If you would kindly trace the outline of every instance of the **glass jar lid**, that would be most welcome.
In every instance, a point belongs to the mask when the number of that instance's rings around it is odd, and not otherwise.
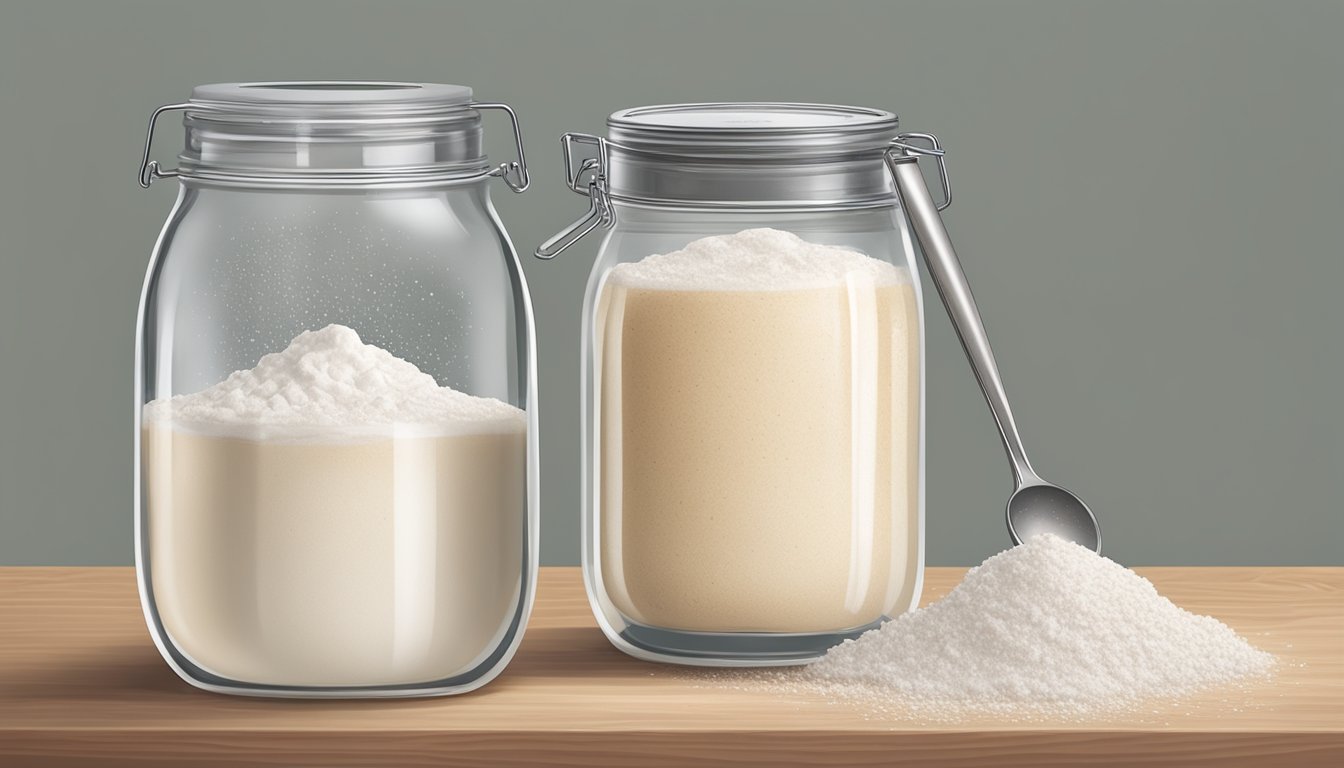
[[[302,119],[346,117],[357,118],[374,116],[405,117],[420,113],[457,109],[472,102],[472,89],[466,86],[447,84],[367,81],[292,81],[280,82],[224,83],[200,85],[193,88],[190,99],[191,104],[220,111],[222,120],[226,115],[259,117],[270,116]]]
[[[945,199],[934,207],[941,211],[951,202],[943,150],[932,134],[899,133],[897,115],[880,109],[826,104],[721,102],[647,106],[618,111],[608,118],[608,137],[570,132],[562,136],[566,181],[571,190],[589,198],[589,209],[583,216],[536,248],[537,258],[551,259],[596,229],[614,227],[622,206],[685,209],[834,211],[898,206],[898,200],[890,163],[935,156]]]
[[[770,161],[855,155],[884,151],[898,131],[898,117],[891,112],[863,107],[819,104],[776,103],[705,103],[638,107],[619,111],[608,118],[609,141],[626,151],[674,156],[751,159]]]
[[[862,107],[818,104],[764,103],[703,103],[639,107],[618,111],[607,120],[605,180],[609,199],[630,204],[762,208],[797,207],[862,207],[892,204],[895,190],[882,158],[898,132],[898,119],[892,112]]]
[[[501,175],[515,192],[527,188],[528,179],[516,114],[507,105],[474,101],[470,87],[444,84],[358,81],[224,83],[196,86],[187,102],[158,108],[152,117],[141,174],[142,187],[154,179],[172,176],[215,184],[246,186],[397,186],[454,183]],[[493,168],[484,153],[480,109],[501,109],[511,118],[519,159]],[[182,110],[186,138],[177,169],[165,170],[149,158],[154,122],[161,113]]]
[[[562,137],[566,180],[572,190],[591,199],[586,215],[536,248],[538,258],[550,259],[593,230],[613,227],[620,205],[695,209],[768,210],[795,209],[818,211],[896,206],[896,190],[885,160],[900,138],[896,114],[866,107],[802,103],[721,102],[646,106],[617,111],[608,118],[608,137],[569,132]],[[579,157],[580,146],[593,150],[585,157]]]

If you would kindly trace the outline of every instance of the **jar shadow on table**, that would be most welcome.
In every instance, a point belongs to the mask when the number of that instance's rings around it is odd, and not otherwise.
[[[570,681],[577,689],[596,680],[608,685],[626,680],[643,688],[697,690],[758,702],[779,699],[794,708],[852,714],[867,722],[887,722],[893,727],[1037,727],[1044,723],[1072,727],[1158,724],[1168,726],[1246,710],[1273,711],[1285,696],[1283,681],[1277,690],[1227,688],[1188,700],[1156,702],[1142,710],[1062,721],[1057,718],[930,714],[871,697],[826,695],[806,687],[796,678],[799,668],[771,669],[690,668],[646,662],[629,657],[610,645],[596,627],[537,627],[530,630],[516,659],[491,685],[461,696],[383,700],[330,699],[304,700],[225,696],[199,691],[177,677],[147,643],[122,644],[53,655],[21,669],[12,670],[0,683],[0,698],[20,708],[47,709],[69,703],[123,706],[143,714],[151,710],[156,725],[254,721],[259,715],[305,712],[316,716],[384,712],[405,712],[466,706],[495,697],[518,700],[535,681],[546,680],[548,690]],[[1300,662],[1289,665],[1295,678],[1303,674]],[[661,699],[671,712],[681,699]]]
[[[77,699],[81,701],[112,701],[145,694],[168,695],[194,691],[167,667],[149,643],[136,643],[109,647],[90,648],[51,656],[22,668],[11,670],[0,684],[0,695],[12,701],[45,702]]]
[[[48,704],[61,701],[101,702],[106,703],[143,701],[149,696],[159,705],[172,701],[191,701],[192,707],[179,710],[165,707],[155,715],[161,721],[198,718],[198,707],[217,701],[222,709],[236,709],[243,700],[267,707],[304,707],[328,712],[370,707],[411,707],[442,702],[443,698],[401,699],[396,702],[341,699],[296,701],[255,697],[238,699],[211,694],[191,687],[165,666],[151,644],[139,642],[56,654],[9,674],[0,684],[0,694],[11,701]],[[513,663],[491,685],[465,695],[467,701],[515,691],[534,679],[586,681],[628,679],[646,681],[655,676],[678,680],[683,671],[676,668],[632,659],[611,646],[596,627],[535,627],[529,630]],[[247,706],[239,712],[256,711]]]
[[[259,712],[302,711],[317,713],[363,712],[375,709],[403,711],[420,706],[443,705],[445,698],[406,698],[394,700],[342,699],[312,700],[226,696],[198,690],[182,680],[165,665],[149,644],[129,644],[61,655],[16,671],[0,682],[0,697],[21,706],[50,707],[65,702],[151,709],[155,725],[194,722],[207,718],[212,722],[255,719]],[[494,688],[490,687],[466,696],[469,700]]]

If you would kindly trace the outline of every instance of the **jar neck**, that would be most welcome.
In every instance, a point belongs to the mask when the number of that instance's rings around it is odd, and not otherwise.
[[[755,227],[826,229],[866,231],[891,229],[897,215],[897,199],[891,198],[884,205],[837,210],[831,208],[802,206],[787,208],[740,209],[732,208],[698,208],[632,204],[614,202],[615,213],[613,229],[631,231],[701,231],[705,233],[730,233]]]
[[[611,145],[606,178],[608,194],[617,203],[694,207],[759,208],[810,208],[840,210],[849,208],[880,207],[892,203],[896,191],[881,150],[814,158],[740,159],[707,158],[651,154]]]
[[[180,157],[181,174],[186,177],[227,182],[254,180],[273,183],[364,183],[466,179],[482,176],[490,169],[483,150],[480,114],[467,108],[420,119],[372,120],[275,120],[262,123],[233,121],[194,113],[185,117],[186,143]]]
[[[400,178],[386,181],[362,180],[358,183],[336,183],[330,180],[273,179],[257,177],[244,179],[183,176],[177,179],[188,195],[204,192],[232,194],[262,193],[299,196],[316,195],[339,195],[373,197],[397,197],[420,198],[434,196],[448,196],[451,200],[478,201],[482,204],[492,206],[491,187],[492,176],[478,175],[470,178],[458,180],[411,180]]]

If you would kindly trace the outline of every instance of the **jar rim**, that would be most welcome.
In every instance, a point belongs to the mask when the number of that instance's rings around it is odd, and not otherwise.
[[[461,85],[391,81],[332,81],[328,80],[296,81],[263,81],[207,84],[193,87],[187,112],[206,112],[216,119],[246,120],[286,116],[296,119],[354,119],[411,117],[428,113],[466,110],[472,102],[473,93],[470,87]]]
[[[608,139],[613,147],[642,154],[674,157],[777,161],[781,159],[794,162],[812,157],[863,154],[884,148],[898,133],[899,118],[892,112],[868,107],[813,103],[769,102],[706,102],[642,106],[620,110],[608,117]]]

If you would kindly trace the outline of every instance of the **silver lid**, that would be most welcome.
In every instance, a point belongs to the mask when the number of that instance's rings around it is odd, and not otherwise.
[[[148,140],[141,176],[142,186],[156,178],[174,175],[193,180],[248,186],[384,186],[459,182],[501,175],[516,192],[526,188],[527,177],[516,117],[507,105],[474,102],[470,87],[444,84],[347,81],[225,83],[196,86],[187,102],[160,108],[154,117],[168,110],[181,110],[187,137],[175,171],[164,171],[149,159]],[[480,109],[504,109],[512,120],[520,160],[492,168],[483,149]]]
[[[610,197],[619,202],[697,206],[768,207],[851,207],[892,204],[895,190],[882,158],[898,131],[897,115],[882,110],[838,105],[773,103],[707,103],[641,107],[615,112],[609,119],[607,184]]]
[[[683,157],[756,160],[781,160],[881,153],[898,132],[898,116],[884,110],[838,105],[787,103],[704,103],[637,107],[616,112],[608,118],[609,141],[627,151]]]
[[[951,193],[941,146],[931,134],[899,133],[896,114],[870,108],[816,104],[762,103],[706,103],[641,107],[615,112],[608,120],[609,138],[570,132],[561,137],[567,186],[590,199],[586,214],[537,247],[537,258],[551,259],[596,229],[615,227],[622,205],[653,207],[829,211],[897,206],[896,186],[888,167],[893,162],[915,162],[919,156],[936,156],[945,199],[935,207],[940,211],[950,205]],[[577,147],[592,147],[592,154],[578,154]]]

